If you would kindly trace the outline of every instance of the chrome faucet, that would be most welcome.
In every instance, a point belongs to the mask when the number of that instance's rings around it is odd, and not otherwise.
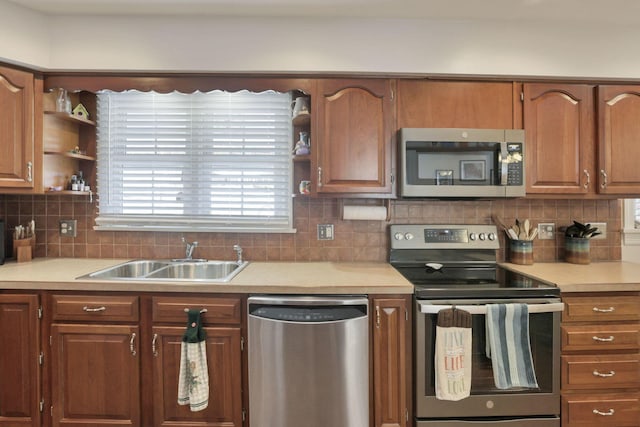
[[[243,252],[242,248],[238,245],[237,244],[233,246],[233,250],[236,251],[237,255],[237,264],[241,264],[243,263],[242,252]]]
[[[183,237],[182,236],[182,241],[185,245],[186,246],[185,259],[190,260],[192,259],[193,253],[195,249],[198,245],[198,242],[196,241],[190,243]]]

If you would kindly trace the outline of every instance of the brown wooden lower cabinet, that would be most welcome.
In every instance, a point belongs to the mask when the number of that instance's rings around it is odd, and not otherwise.
[[[222,328],[206,327],[206,347],[209,376],[210,395],[208,407],[204,411],[191,412],[188,405],[183,406],[177,405],[178,380],[182,337],[185,327],[168,327],[160,326],[153,328],[153,341],[155,345],[153,368],[154,426],[191,426],[222,427],[242,425],[241,365],[241,338],[240,328],[226,327]]]
[[[88,294],[84,295],[64,295],[51,295],[51,373],[52,426],[130,426],[241,427],[243,423],[241,329],[240,298],[204,297],[194,298]],[[182,406],[177,403],[178,381],[181,351],[181,342],[187,323],[185,308],[207,309],[201,316],[207,336],[206,345],[210,387],[209,405],[205,410],[193,412],[188,405]],[[149,411],[142,409],[152,405]]]
[[[373,351],[374,427],[404,427],[409,425],[410,412],[409,401],[411,381],[408,380],[410,374],[408,370],[410,366],[410,318],[408,309],[410,305],[410,296],[402,297],[380,297],[372,298],[371,311],[373,338]]]
[[[636,392],[620,394],[614,393],[582,394],[575,394],[563,396],[561,409],[563,413],[563,426],[598,427],[638,427],[640,424],[640,394]]]
[[[39,406],[42,398],[41,383],[41,368],[39,363],[40,345],[40,324],[38,319],[39,297],[33,294],[0,294],[0,427],[15,427],[26,426],[35,427],[41,425],[41,414]]]
[[[98,425],[105,426],[140,425],[140,378],[141,366],[139,352],[139,329],[138,325],[72,324],[54,324],[51,329],[52,365],[52,412],[53,426],[79,426]]]
[[[598,293],[562,295],[565,306],[562,322],[561,415],[563,427],[640,427],[640,323],[637,316],[640,311],[640,297],[639,293],[603,292]]]

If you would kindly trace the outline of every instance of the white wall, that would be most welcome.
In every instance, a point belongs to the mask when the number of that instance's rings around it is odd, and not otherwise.
[[[547,76],[640,79],[640,56],[635,54],[640,36],[640,28],[625,26],[597,27],[593,25],[541,24],[514,22],[456,22],[396,19],[226,18],[187,17],[43,16],[29,11],[4,0],[0,0],[0,57],[53,70],[117,70],[223,72],[343,72]]]
[[[0,0],[0,60],[4,59],[15,64],[25,65],[37,68],[48,66],[51,47],[49,43],[50,27],[46,16],[30,11],[5,0]]]

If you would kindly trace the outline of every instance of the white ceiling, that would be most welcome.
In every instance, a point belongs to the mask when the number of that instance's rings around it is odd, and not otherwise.
[[[47,14],[128,15],[179,15],[291,17],[355,17],[453,19],[459,20],[476,19],[490,20],[572,22],[619,24],[640,24],[640,1],[636,0],[8,0],[24,7]]]

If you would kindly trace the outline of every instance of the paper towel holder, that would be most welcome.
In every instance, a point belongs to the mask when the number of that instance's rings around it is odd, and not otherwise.
[[[352,206],[363,207],[375,206],[378,207],[384,207],[386,212],[385,213],[385,217],[378,220],[390,221],[391,217],[391,203],[390,199],[380,199],[382,203],[374,205],[366,204],[353,204],[345,205],[344,199],[340,199],[339,206],[339,217],[344,220],[345,212],[345,206],[354,207]]]

